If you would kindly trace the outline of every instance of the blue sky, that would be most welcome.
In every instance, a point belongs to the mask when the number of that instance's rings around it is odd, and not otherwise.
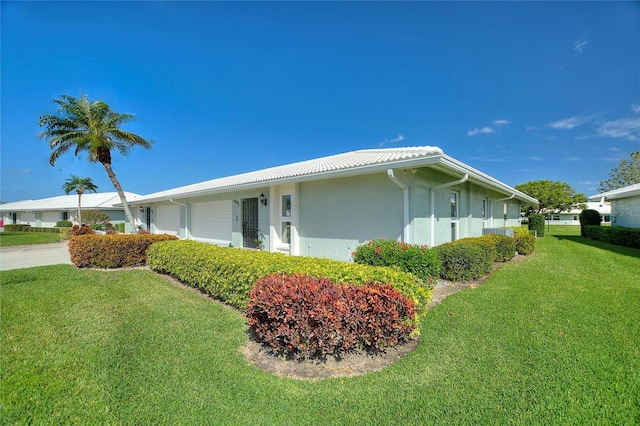
[[[428,145],[441,147],[445,153],[510,185],[541,179],[562,180],[589,197],[621,159],[640,149],[640,2],[155,2],[1,2],[1,199],[5,202],[62,195],[61,185],[72,174],[91,177],[102,192],[114,190],[102,166],[68,154],[50,167],[48,144],[39,138],[38,116],[56,112],[52,100],[62,94],[77,96],[82,92],[108,103],[116,112],[136,114],[136,120],[124,128],[154,141],[151,150],[134,149],[127,158],[114,154],[113,167],[125,190],[143,194],[253,170],[360,149]]]

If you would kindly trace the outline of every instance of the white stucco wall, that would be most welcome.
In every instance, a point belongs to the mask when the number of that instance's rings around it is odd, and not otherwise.
[[[303,183],[299,184],[299,251],[299,255],[326,257],[342,260],[349,260],[350,253],[359,245],[373,238],[401,239],[403,234],[403,191],[387,177],[386,173],[377,174]]]
[[[635,197],[630,197],[611,200],[612,209],[612,213],[611,217],[612,221],[612,226],[631,228],[640,228],[640,196],[633,196]]]

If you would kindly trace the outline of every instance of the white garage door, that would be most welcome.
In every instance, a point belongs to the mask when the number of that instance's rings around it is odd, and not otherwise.
[[[21,224],[30,224],[31,226],[35,226],[36,216],[37,215],[33,212],[22,212],[18,213],[18,222]]]
[[[228,200],[226,201],[219,201],[200,203],[195,203],[191,205],[191,217],[190,230],[193,238],[203,240],[220,243],[228,243],[232,238],[232,202]]]
[[[60,220],[60,213],[55,211],[51,211],[49,212],[42,212],[41,214],[41,218],[42,226],[45,227],[55,227],[56,223]]]
[[[157,233],[164,233],[178,236],[180,229],[180,206],[176,205],[169,206],[157,206],[157,219],[156,223]]]

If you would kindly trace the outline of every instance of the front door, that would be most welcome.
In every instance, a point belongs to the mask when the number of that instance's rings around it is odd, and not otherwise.
[[[242,225],[243,247],[248,248],[257,248],[256,240],[259,238],[258,223],[258,198],[242,199]]]

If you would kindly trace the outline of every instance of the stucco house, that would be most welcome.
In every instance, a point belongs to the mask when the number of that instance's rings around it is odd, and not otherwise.
[[[519,226],[521,205],[536,204],[537,200],[447,155],[438,146],[410,147],[360,150],[211,180],[142,196],[129,202],[143,225],[153,233],[169,233],[183,238],[236,247],[255,248],[259,246],[266,250],[288,254],[349,260],[351,252],[359,245],[373,238],[384,238],[432,246],[465,237],[480,236],[483,228]]]
[[[600,202],[610,201],[611,205],[611,222],[612,226],[631,228],[640,228],[640,183],[639,183],[588,197],[593,200],[600,200]]]
[[[59,220],[68,220],[75,223],[78,206],[78,194],[72,194],[34,200],[29,200],[0,204],[0,213],[2,214],[3,224],[27,224],[37,227],[54,227]],[[117,192],[109,192],[105,193],[84,193],[81,198],[81,210],[99,210],[109,215],[113,224],[124,222],[125,216]],[[136,199],[140,195],[128,192],[124,192],[128,201]]]
[[[550,225],[580,225],[579,217],[582,212],[582,209],[574,209],[549,215],[546,219]],[[599,212],[601,216],[601,223],[605,224],[611,222],[611,203],[607,201],[594,201],[585,203],[586,209],[595,210]]]

